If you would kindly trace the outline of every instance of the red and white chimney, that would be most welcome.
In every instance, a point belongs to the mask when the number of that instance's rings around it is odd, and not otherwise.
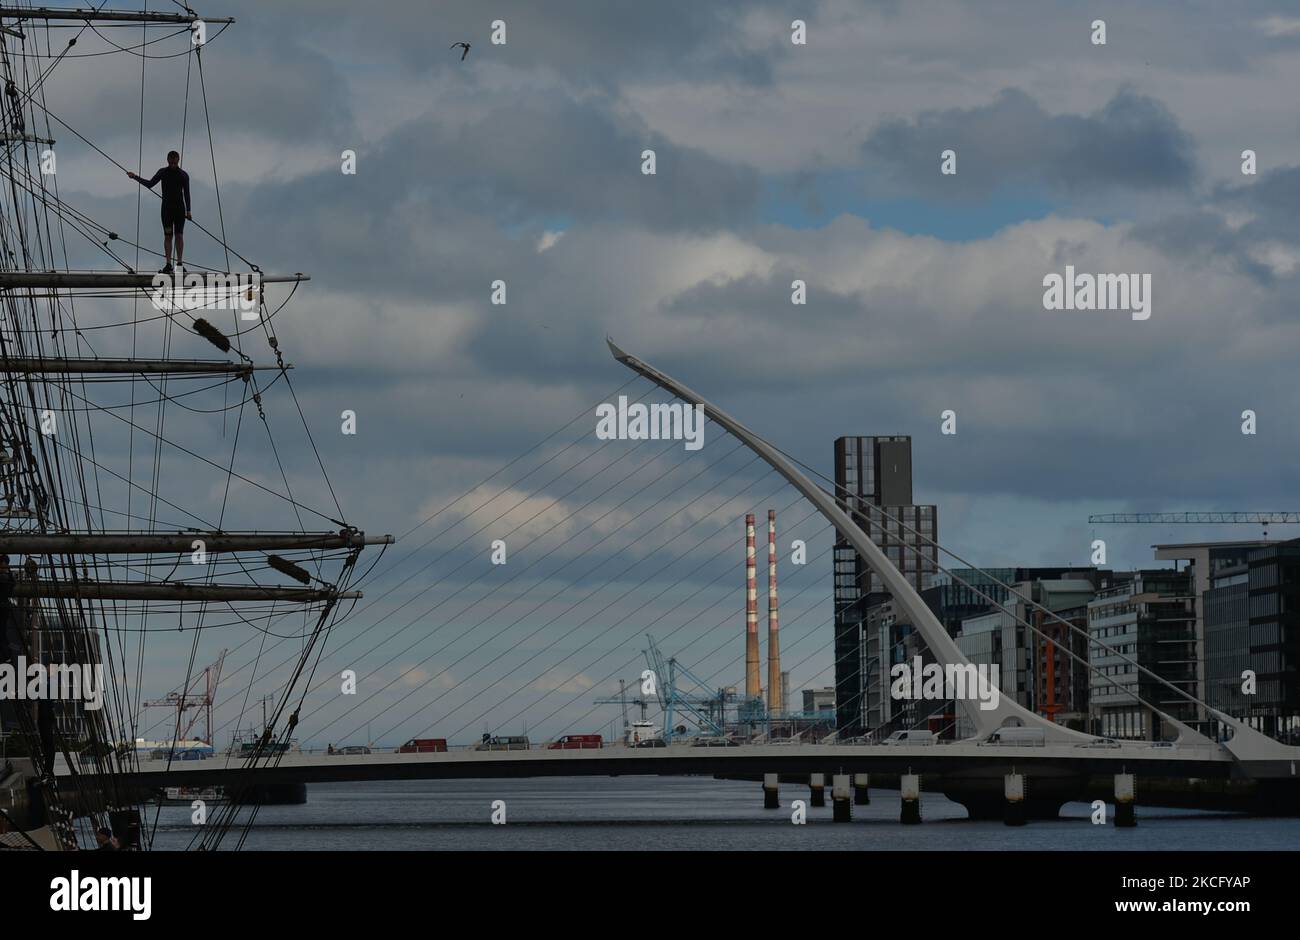
[[[760,674],[757,616],[756,573],[755,516],[751,513],[746,515],[746,538],[747,544],[746,567],[746,699],[751,700],[762,697]]]
[[[776,514],[774,510],[768,510],[768,710],[769,714],[777,714],[784,709],[781,687],[777,577]]]

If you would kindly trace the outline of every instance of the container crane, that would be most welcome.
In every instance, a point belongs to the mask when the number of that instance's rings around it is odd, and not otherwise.
[[[664,737],[666,742],[671,743],[674,728],[673,716],[678,709],[695,724],[701,732],[725,737],[726,690],[714,692],[707,683],[700,679],[687,667],[672,657],[665,659],[651,635],[647,634],[648,649],[644,651],[647,661],[657,678],[656,690],[664,716]],[[679,674],[700,689],[709,690],[709,695],[689,694],[677,687]]]
[[[144,702],[142,707],[168,707],[176,710],[177,718],[173,733],[173,741],[188,740],[200,716],[204,717],[206,737],[200,739],[212,746],[212,711],[215,694],[227,651],[223,649],[215,662],[204,669],[202,676],[195,676],[183,690],[170,692],[160,700]],[[181,729],[185,713],[189,710],[198,710]],[[201,696],[196,687],[202,681],[203,691]]]

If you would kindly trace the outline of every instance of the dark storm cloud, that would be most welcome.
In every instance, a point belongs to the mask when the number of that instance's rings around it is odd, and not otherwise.
[[[908,71],[883,77],[879,91],[903,116],[871,132],[860,154],[889,199],[911,187],[972,197],[1020,185],[1071,198],[1070,211],[963,244],[903,235],[846,215],[816,229],[752,224],[763,177],[748,165],[784,134],[782,109],[824,99],[828,82],[871,88],[851,77],[862,48],[822,42],[817,16],[855,10],[850,3],[769,10],[771,41],[748,22],[754,3],[442,3],[281,0],[225,6],[241,23],[204,55],[227,228],[234,246],[268,270],[306,270],[314,276],[274,324],[294,372],[264,396],[277,450],[248,406],[237,469],[279,489],[278,458],[303,502],[332,512],[314,457],[318,449],[349,522],[400,535],[560,427],[632,376],[608,357],[602,334],[683,380],[788,452],[828,473],[832,439],[840,434],[912,433],[918,500],[939,502],[946,543],[969,543],[979,564],[1000,541],[1014,563],[1035,563],[1075,500],[1147,501],[1147,508],[1241,508],[1283,500],[1295,487],[1290,320],[1294,304],[1284,268],[1255,257],[1263,242],[1295,243],[1298,177],[1287,169],[1205,193],[1198,190],[1190,136],[1238,105],[1205,99],[1192,110],[1127,91],[1080,105],[1053,83],[1051,57],[1077,56],[1107,82],[1112,62],[1080,54],[1087,27],[1064,2],[1034,14],[1005,3],[983,21],[946,19],[901,2],[879,25],[899,63],[995,75],[973,109],[950,72],[938,71],[923,106]],[[439,562],[346,628],[360,630],[418,590],[428,599],[393,618],[400,626],[480,576],[473,589],[427,618],[399,641],[421,643],[389,670],[430,657],[429,674],[453,662],[437,648],[501,603],[519,601],[491,623],[493,633],[552,592],[609,587],[558,627],[542,626],[561,609],[551,605],[480,651],[483,662],[527,656],[645,576],[651,581],[538,662],[546,666],[572,648],[629,646],[631,656],[684,590],[721,578],[698,602],[722,601],[691,637],[720,620],[728,660],[742,653],[737,515],[775,505],[793,533],[797,508],[763,498],[778,485],[735,454],[689,483],[695,459],[682,452],[631,477],[642,447],[625,442],[629,458],[590,482],[579,470],[518,485],[543,505],[579,486],[559,512],[594,498],[584,515],[514,552],[506,572],[488,569],[483,535],[455,544],[482,519],[458,504],[392,550]],[[1101,268],[1138,260],[1157,276],[1156,313],[1147,325],[1103,314],[1047,315],[1040,304],[1042,273],[1084,256]],[[1111,24],[1112,52],[1178,63],[1265,74],[1237,13],[1230,28],[1189,18],[1197,35]],[[136,153],[139,61],[122,56],[111,79],[62,88],[51,106],[116,137],[113,153]],[[816,189],[823,140],[862,140],[842,109],[810,128],[793,198],[824,199],[826,212],[860,210]],[[688,533],[684,517],[653,533],[650,515],[593,550],[604,531],[591,521],[631,495],[612,520],[666,497],[667,510],[736,500]],[[176,462],[162,465],[166,497],[216,519],[225,492]],[[60,153],[63,194],[73,204],[133,233],[136,189],[105,188],[103,201],[69,197],[78,169]],[[185,60],[176,59],[156,95],[151,61],[147,135],[180,126]],[[187,155],[201,222],[215,229],[215,200],[192,98]],[[169,435],[200,453],[224,449],[220,414],[168,415]],[[246,486],[236,489],[226,525],[292,524],[282,504]],[[633,107],[688,81],[704,116],[679,126]],[[829,558],[789,571],[787,598],[811,582],[806,600],[829,597]],[[1141,204],[1134,229],[1104,224],[1103,194]],[[813,56],[794,65],[786,28],[794,15],[809,20]],[[1014,504],[990,525],[956,524],[961,505]],[[743,148],[718,142],[759,100],[774,110],[740,132]],[[175,333],[174,355],[213,355],[198,337]],[[190,260],[221,258],[211,242],[191,229]],[[487,30],[494,17],[508,20],[510,45],[491,47]],[[1239,434],[1241,409],[1259,409],[1261,435]],[[958,177],[938,177],[939,152],[959,151]],[[1289,121],[1284,100],[1258,102],[1273,126]],[[956,408],[960,434],[940,435],[939,412]],[[337,171],[342,148],[358,150],[357,176]],[[790,305],[790,281],[808,280],[808,305]],[[494,278],[510,285],[505,308],[487,302]],[[658,151],[658,176],[640,175],[640,152]],[[343,408],[358,412],[359,434],[339,433]],[[500,591],[496,587],[552,547],[555,553]],[[475,44],[465,64],[446,46],[463,38]],[[375,577],[368,599],[378,600],[398,579]],[[703,459],[722,453],[731,440],[713,433]],[[500,666],[472,680],[467,693],[497,680]],[[481,595],[485,603],[446,626],[452,614]],[[227,142],[232,131],[252,139],[247,154]],[[152,202],[144,239],[159,247]],[[272,359],[261,340],[247,348],[260,364]],[[561,240],[540,252],[541,233],[561,230]],[[696,131],[712,116],[719,130],[710,141]],[[299,405],[314,435],[309,443],[297,423]],[[101,452],[122,466],[121,442]],[[479,663],[451,666],[457,682]],[[692,542],[716,530],[704,554]],[[78,302],[85,323],[104,322]]]
[[[1300,166],[1289,166],[1267,171],[1258,177],[1236,185],[1225,185],[1218,188],[1214,195],[1214,203],[1228,209],[1245,210],[1253,216],[1243,227],[1240,234],[1243,240],[1277,239],[1294,245],[1300,243],[1300,225],[1296,224],[1300,216]]]
[[[1153,221],[1135,225],[1130,234],[1132,240],[1150,245],[1169,257],[1203,264],[1228,263],[1242,273],[1262,282],[1271,282],[1274,278],[1273,269],[1249,255],[1250,242],[1243,240],[1241,231],[1232,229],[1220,214],[1207,210],[1199,210],[1176,214]]]
[[[1131,233],[1133,239],[1155,247],[1167,255],[1206,264],[1225,262],[1259,282],[1267,284],[1290,275],[1261,260],[1259,250],[1271,246],[1289,246],[1293,250],[1300,248],[1300,229],[1295,222],[1300,213],[1300,166],[1276,168],[1238,184],[1220,184],[1205,199],[1202,207],[1136,225]],[[1246,217],[1239,225],[1230,225],[1224,213],[1238,213]]]
[[[361,18],[350,0],[279,0],[274,5],[258,2],[235,4],[236,15],[277,33],[288,31],[335,45],[342,34],[348,38],[340,57],[383,57],[383,61],[417,73],[477,66],[481,62],[503,63],[518,68],[545,68],[573,82],[610,88],[625,81],[661,78],[714,80],[726,76],[740,83],[763,86],[772,82],[772,60],[790,47],[784,36],[774,37],[770,47],[756,50],[742,46],[739,29],[743,17],[765,9],[785,9],[783,5],[764,0],[701,3],[696,0],[659,0],[653,4],[584,0],[539,4],[525,0],[501,0],[487,7],[478,0],[458,0],[431,5],[423,0],[390,0],[369,6]],[[491,22],[499,19],[507,23],[507,44],[491,45]],[[449,44],[468,40],[473,47],[464,63]]]
[[[113,143],[124,136],[134,144],[142,120],[146,139],[160,133],[180,139],[182,131],[207,161],[207,124],[210,119],[219,162],[240,160],[240,154],[231,148],[231,134],[246,132],[284,141],[332,140],[348,132],[353,123],[347,79],[332,57],[301,45],[292,33],[277,35],[236,25],[219,34],[214,24],[202,54],[202,76],[186,35],[161,40],[149,46],[151,57],[142,64],[136,56],[103,54],[113,48],[94,36],[83,37],[78,47],[86,51],[85,58],[66,58],[51,70],[42,100],[60,120],[80,134],[115,153],[119,159],[136,151]],[[78,145],[71,131],[57,121],[53,124],[61,143]]]
[[[214,47],[210,54],[221,53],[215,68],[209,64],[206,78],[209,107],[223,131],[253,130],[296,141],[325,139],[334,140],[349,133],[354,124],[346,76],[330,56],[257,30],[251,36],[229,39],[229,47]]]
[[[912,120],[898,119],[884,123],[871,132],[861,148],[869,162],[930,198],[943,198],[945,194],[969,198],[986,196],[1004,185],[1043,185],[1063,195],[1078,196],[1115,187],[1139,190],[1187,189],[1195,176],[1192,141],[1161,102],[1123,89],[1100,109],[1089,115],[1049,115],[1032,96],[1018,89],[1006,89],[989,105],[975,108],[924,112]],[[949,149],[957,152],[957,175],[940,176],[940,154]]]
[[[359,151],[356,176],[329,169],[286,183],[268,183],[247,193],[245,227],[268,253],[293,244],[300,255],[333,257],[333,274],[391,291],[426,290],[429,271],[439,270],[439,296],[445,299],[473,291],[476,296],[504,270],[524,279],[539,266],[534,241],[545,227],[619,219],[657,231],[700,232],[740,223],[751,215],[758,194],[757,175],[749,168],[729,164],[667,140],[601,102],[578,102],[555,92],[540,92],[496,100],[476,119],[458,128],[444,127],[430,114],[400,128],[372,149]],[[656,150],[657,175],[641,174],[641,152]]]

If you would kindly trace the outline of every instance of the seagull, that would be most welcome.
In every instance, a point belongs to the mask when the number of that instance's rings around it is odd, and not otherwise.
[[[471,47],[471,44],[467,42],[458,42],[451,45],[448,49],[453,49],[461,46],[463,49],[461,60],[464,61]]]

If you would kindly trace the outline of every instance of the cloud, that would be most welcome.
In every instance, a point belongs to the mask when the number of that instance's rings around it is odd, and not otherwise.
[[[1256,25],[1266,36],[1273,37],[1300,35],[1300,18],[1277,16],[1272,16],[1256,21]]]
[[[563,676],[559,674],[564,670],[549,672],[540,678],[529,687],[534,691],[578,694],[586,691],[594,687],[596,682],[588,676],[581,673]]]
[[[1289,22],[1266,3],[1192,11],[1157,2],[1110,23],[1110,46],[1094,49],[1071,3],[908,4],[826,0],[808,5],[809,47],[789,46],[789,10],[775,3],[537,4],[426,4],[291,0],[231,5],[239,25],[203,54],[230,245],[266,269],[313,274],[273,323],[291,373],[264,386],[265,428],[238,383],[183,399],[195,411],[167,410],[167,436],[222,463],[239,434],[236,471],[278,489],[281,467],[299,501],[337,515],[314,459],[319,450],[345,517],[373,533],[409,533],[364,582],[365,600],[332,638],[319,675],[341,662],[399,681],[362,709],[327,687],[310,704],[362,723],[370,713],[410,734],[517,726],[534,692],[556,728],[591,711],[595,686],[638,675],[646,632],[702,676],[737,682],[743,605],[736,527],[746,511],[778,508],[784,537],[806,537],[815,556],[831,538],[803,503],[710,424],[699,458],[618,442],[591,462],[594,408],[632,377],[607,356],[604,335],[686,381],[790,453],[828,473],[832,439],[842,434],[911,433],[918,499],[939,502],[941,538],[979,563],[1080,561],[1088,511],[1240,508],[1286,501],[1299,484],[1290,416],[1300,410],[1293,372],[1300,169],[1284,165],[1296,131],[1285,90],[1300,81]],[[49,106],[120,159],[139,149],[139,60],[125,55],[89,83],[93,60],[67,60],[49,77]],[[244,484],[227,491],[221,471],[165,455],[158,467],[164,498],[233,529],[297,526],[286,504]],[[1101,311],[1044,311],[1041,278],[1068,263],[1083,271],[1150,271],[1156,288],[1150,322]],[[137,192],[99,155],[59,131],[59,196],[133,241]],[[829,556],[782,574],[788,635],[796,688],[826,669]],[[165,153],[184,122],[184,60],[148,61],[144,153]],[[214,182],[194,98],[185,132],[198,220],[217,231]],[[78,298],[75,313],[97,355],[123,355],[100,325],[131,320],[122,307]],[[140,347],[195,358],[214,354],[198,336],[143,320]],[[95,456],[122,472],[133,457],[116,421],[96,425]],[[494,571],[485,549],[496,528],[458,542],[518,500],[502,519],[511,562]],[[102,251],[70,231],[72,266],[113,266]],[[958,240],[943,227],[954,215],[985,213],[997,222]],[[189,260],[225,265],[220,244],[189,230]],[[1136,536],[1113,551],[1118,564],[1151,562]],[[260,365],[275,361],[263,337],[249,333],[243,349]],[[120,507],[126,491],[102,474],[95,499]],[[1238,153],[1258,149],[1260,177],[1240,177]],[[508,46],[486,41],[494,17],[508,20]],[[939,153],[958,150],[958,176],[939,176]],[[1238,433],[1244,408],[1260,413],[1260,435]],[[141,240],[157,251],[156,214],[144,215]],[[475,45],[464,65],[445,46],[464,37]],[[342,149],[358,151],[357,175],[338,172]],[[359,434],[340,434],[341,410],[357,411]],[[939,414],[957,411],[958,435],[939,434]],[[808,304],[790,304],[791,280],[807,281]],[[659,156],[656,177],[639,172],[647,146]],[[178,512],[161,504],[157,524],[180,527]],[[508,304],[489,301],[495,279],[508,283]],[[507,464],[509,470],[462,502],[456,499]],[[786,211],[795,201],[817,210],[811,222]],[[572,440],[575,449],[526,478]],[[336,527],[305,512],[307,527]]]
[[[1194,180],[1193,144],[1171,113],[1156,100],[1124,89],[1098,110],[1088,115],[1050,115],[1027,92],[1006,88],[990,104],[975,108],[925,112],[911,120],[899,119],[883,123],[870,133],[862,146],[868,173],[877,168],[929,198],[944,199],[949,193],[964,198],[988,197],[1000,187],[1046,186],[1049,190],[1076,197],[1114,187],[1143,190],[1186,189]],[[940,155],[947,149],[957,153],[957,174],[940,176]]]

